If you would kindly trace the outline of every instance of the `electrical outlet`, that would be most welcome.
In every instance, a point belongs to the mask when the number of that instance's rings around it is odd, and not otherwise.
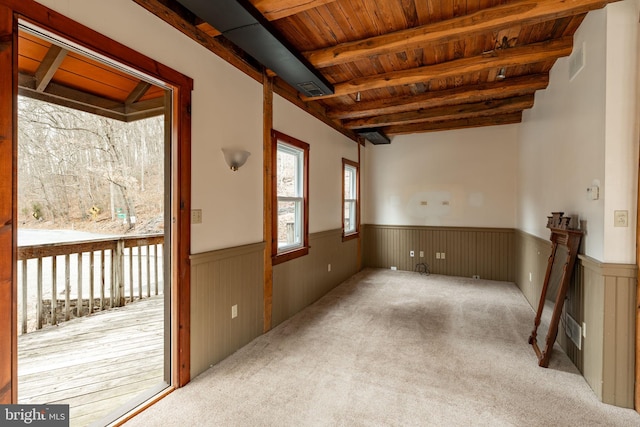
[[[441,259],[445,259],[445,253],[443,253],[445,252],[441,253]]]
[[[436,259],[441,259],[441,253],[437,252],[436,255]]]
[[[397,269],[397,267],[395,266],[391,266],[390,269],[394,271],[398,270]]]
[[[473,275],[472,278],[475,279],[480,279],[480,276],[478,275]]]
[[[327,269],[328,267],[328,272],[331,272],[331,265],[329,262]]]
[[[201,224],[202,222],[202,210],[200,209],[192,209],[191,212],[191,224]]]
[[[237,317],[238,315],[238,308],[237,304],[231,307],[231,317],[232,319]]]
[[[415,255],[414,251],[412,249],[410,252],[410,257],[414,257]]]
[[[419,254],[420,258],[424,258],[424,251],[420,251]]]
[[[532,282],[532,272],[529,272],[529,282]]]

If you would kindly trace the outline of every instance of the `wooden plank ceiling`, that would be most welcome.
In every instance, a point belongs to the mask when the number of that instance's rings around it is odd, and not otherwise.
[[[158,115],[164,114],[164,89],[149,83],[104,63],[50,42],[27,31],[19,30],[18,46],[19,94],[25,96],[83,111],[127,122]]]
[[[618,0],[258,0],[249,0],[275,28],[282,38],[303,55],[336,88],[333,95],[306,98],[275,76],[275,86],[280,93],[348,135],[372,128],[390,136],[396,135],[521,122],[522,110],[533,107],[535,91],[545,89],[548,83],[550,70],[558,58],[567,56],[572,52],[574,34],[588,12]],[[229,42],[213,27],[186,9],[177,0],[133,0],[255,78],[260,79],[261,66]]]

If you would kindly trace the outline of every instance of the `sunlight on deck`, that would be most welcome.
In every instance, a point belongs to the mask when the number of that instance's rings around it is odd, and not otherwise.
[[[163,382],[163,304],[164,298],[160,296],[133,303],[120,308],[97,313],[90,316],[76,319],[18,337],[18,393],[19,403],[46,404],[70,404],[71,426],[84,426],[98,420],[143,392]]]

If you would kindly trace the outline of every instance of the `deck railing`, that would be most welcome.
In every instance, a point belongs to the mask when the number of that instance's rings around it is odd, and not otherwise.
[[[69,242],[24,246],[18,247],[18,299],[19,332],[23,334],[41,328],[46,324],[55,325],[74,317],[81,317],[94,312],[124,305],[135,300],[163,294],[163,265],[164,234],[155,234],[76,242]]]

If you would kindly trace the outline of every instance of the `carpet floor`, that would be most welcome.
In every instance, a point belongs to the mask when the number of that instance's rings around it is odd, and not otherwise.
[[[146,426],[526,426],[640,426],[640,415],[634,411],[600,403],[579,372],[556,344],[548,370],[538,367],[536,356],[528,342],[535,314],[517,287],[511,283],[384,270],[367,269],[355,275],[309,307],[252,342],[126,423],[127,427]]]

